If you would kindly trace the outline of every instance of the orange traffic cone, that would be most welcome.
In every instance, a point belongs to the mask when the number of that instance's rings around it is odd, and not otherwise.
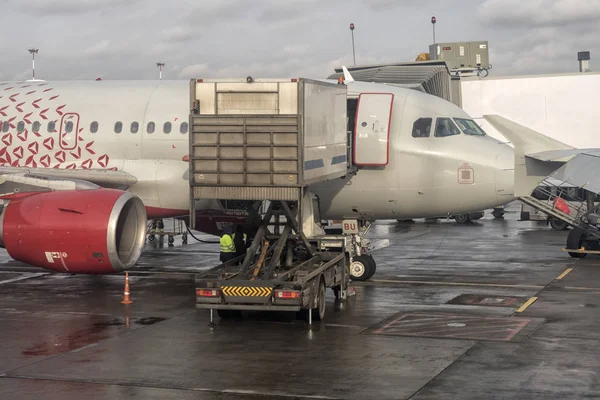
[[[121,304],[132,304],[133,302],[130,297],[130,292],[129,281],[128,272],[126,272],[126,277],[125,281],[124,294],[123,301],[122,299]]]

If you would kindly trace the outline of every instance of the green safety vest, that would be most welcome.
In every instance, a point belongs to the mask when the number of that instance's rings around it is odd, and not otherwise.
[[[236,251],[235,244],[234,244],[232,236],[228,234],[224,234],[220,239],[220,251],[223,253],[235,253]]]

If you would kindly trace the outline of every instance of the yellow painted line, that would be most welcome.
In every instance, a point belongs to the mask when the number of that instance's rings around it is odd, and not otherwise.
[[[539,298],[537,297],[531,297],[529,300],[516,310],[516,312],[522,312],[524,311]]]
[[[454,282],[432,281],[419,281],[397,280],[375,280],[371,280],[363,282],[354,281],[352,285],[363,285],[371,283],[382,283],[405,284],[439,285],[442,286],[463,286],[486,287],[513,288],[536,289],[543,289],[545,286],[531,285],[505,284],[489,284],[485,283],[463,282]]]
[[[556,278],[556,280],[561,280],[572,271],[573,268],[568,268],[568,269],[564,271],[561,275]]]

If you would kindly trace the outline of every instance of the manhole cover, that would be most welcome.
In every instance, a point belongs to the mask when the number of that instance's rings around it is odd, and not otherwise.
[[[462,294],[447,302],[447,304],[468,305],[480,305],[484,306],[507,307],[519,307],[529,299],[525,297],[507,296],[495,296],[475,294]]]
[[[462,315],[438,313],[433,314],[427,313],[400,313],[368,329],[364,333],[380,335],[445,338],[468,340],[495,341],[521,341],[531,334],[544,320],[537,318],[499,317],[491,317],[468,315]]]

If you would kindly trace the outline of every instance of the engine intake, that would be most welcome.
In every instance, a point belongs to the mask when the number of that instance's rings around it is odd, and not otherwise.
[[[132,267],[140,257],[146,233],[146,212],[142,201],[130,193],[113,189],[95,189],[97,190],[60,191],[14,194],[5,205],[0,216],[0,245],[5,248],[13,259],[32,265],[60,272],[99,274],[118,272]]]

